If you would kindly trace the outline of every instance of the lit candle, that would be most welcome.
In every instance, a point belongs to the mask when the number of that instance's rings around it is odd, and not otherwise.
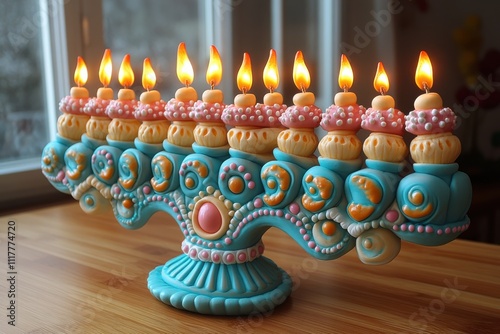
[[[283,95],[275,91],[279,84],[279,75],[276,56],[276,51],[271,48],[269,58],[263,72],[263,77],[264,83],[266,87],[270,92],[266,94],[263,99],[264,105],[274,105],[276,104],[281,105],[283,102]]]
[[[205,90],[202,96],[203,102],[212,103],[223,103],[223,91],[213,88],[220,83],[222,76],[222,65],[220,57],[218,51],[213,44],[210,49],[210,56],[209,63],[206,74],[206,81],[210,86],[211,90]]]
[[[156,81],[156,76],[154,71],[153,71],[151,63],[149,58],[145,58],[143,64],[142,84],[146,92],[141,93],[140,99],[141,103],[146,104],[151,104],[155,102],[160,101],[161,97],[159,92],[151,89],[154,88]]]
[[[395,107],[395,101],[393,97],[386,94],[389,88],[389,80],[382,63],[378,62],[377,71],[374,80],[374,87],[377,92],[380,92],[380,95],[376,96],[372,101],[372,108],[380,110],[384,110]]]
[[[346,56],[342,54],[339,74],[338,81],[340,88],[344,90],[336,94],[334,98],[334,104],[338,106],[344,106],[355,105],[357,102],[357,96],[352,92],[347,91],[352,87],[353,81],[353,73],[352,68]]]
[[[77,65],[74,74],[74,80],[77,86],[71,88],[70,93],[71,97],[76,99],[89,98],[89,93],[87,89],[83,87],[87,81],[88,77],[88,73],[86,65],[82,57],[78,56],[77,61]]]
[[[293,69],[293,80],[296,86],[301,92],[294,95],[293,99],[293,103],[297,106],[306,106],[313,105],[315,101],[315,97],[313,93],[305,91],[309,88],[310,82],[310,75],[306,65],[304,59],[302,52],[298,51],[295,56],[294,64]]]
[[[193,83],[194,75],[194,71],[188,56],[185,44],[184,42],[181,42],[178,47],[177,58],[177,63],[176,70],[178,78],[181,83],[185,85],[185,87],[179,88],[175,94],[175,98],[179,101],[187,102],[191,101],[195,101],[198,99],[196,90],[192,87],[189,86]]]
[[[126,54],[124,57],[120,67],[118,76],[119,82],[123,87],[123,88],[119,90],[118,95],[118,100],[135,100],[135,92],[129,88],[133,83],[135,78],[130,62],[130,55]]]
[[[430,59],[425,51],[421,51],[420,54],[415,76],[415,82],[419,88],[425,91],[425,93],[417,97],[414,103],[415,110],[438,109],[443,108],[443,103],[442,99],[438,93],[429,92],[432,87],[433,83],[433,76],[432,65]]]
[[[253,79],[252,76],[251,62],[250,57],[248,53],[244,53],[242,64],[238,72],[237,77],[237,84],[238,88],[242,93],[235,96],[234,101],[234,105],[238,107],[244,107],[242,108],[253,106],[256,104],[256,99],[255,95],[247,92],[251,89]]]
[[[111,51],[110,49],[106,49],[102,58],[99,70],[99,79],[103,86],[98,89],[97,93],[97,97],[104,100],[111,100],[113,97],[113,90],[107,86],[109,85],[112,73],[112,68]]]

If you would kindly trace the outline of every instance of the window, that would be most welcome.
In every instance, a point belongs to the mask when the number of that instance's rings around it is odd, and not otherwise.
[[[64,9],[61,1],[51,1],[47,0],[33,1],[28,0],[16,1],[0,0],[0,106],[0,179],[0,209],[7,208],[25,201],[30,201],[47,194],[57,195],[39,171],[41,152],[45,144],[54,137],[57,105],[57,99],[68,85],[63,23]]]

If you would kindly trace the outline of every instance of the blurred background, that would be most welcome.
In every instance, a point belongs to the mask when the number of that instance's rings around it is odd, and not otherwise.
[[[54,139],[59,100],[70,92],[77,55],[83,57],[89,70],[88,88],[92,96],[100,85],[97,72],[105,48],[112,49],[114,71],[111,87],[120,89],[117,78],[118,68],[125,54],[130,53],[136,79],[133,89],[139,94],[143,91],[141,84],[142,64],[144,57],[150,57],[157,76],[157,88],[165,100],[170,99],[181,85],[175,71],[177,46],[184,41],[196,74],[193,85],[200,93],[209,87],[205,80],[210,45],[216,45],[221,55],[223,66],[223,78],[219,88],[225,93],[225,102],[230,104],[237,93],[236,76],[245,51],[250,54],[254,78],[252,91],[260,101],[266,91],[261,76],[271,48],[277,50],[280,75],[279,91],[285,96],[285,103],[289,104],[297,89],[293,84],[292,73],[294,55],[299,49],[303,52],[312,80],[309,90],[316,94],[316,104],[323,109],[332,104],[334,95],[340,90],[337,83],[341,53],[348,57],[354,72],[354,83],[351,90],[357,94],[359,103],[368,106],[377,94],[372,85],[378,61],[382,61],[390,80],[389,94],[395,98],[397,108],[406,113],[412,110],[415,98],[421,93],[413,80],[420,50],[425,50],[430,55],[434,71],[434,91],[441,95],[445,105],[451,107],[458,116],[456,133],[462,141],[462,154],[459,159],[461,169],[469,174],[473,183],[473,202],[469,213],[472,223],[464,238],[500,244],[500,209],[496,206],[500,194],[500,42],[498,38],[500,3],[495,1],[439,0],[353,0],[347,1],[303,0],[142,0],[0,0],[0,211],[21,210],[31,205],[45,205],[50,202],[73,199],[54,190],[40,172],[41,151],[47,142]]]

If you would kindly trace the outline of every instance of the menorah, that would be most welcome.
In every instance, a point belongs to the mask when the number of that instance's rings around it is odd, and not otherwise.
[[[294,97],[294,105],[288,107],[271,95],[266,96],[263,103],[257,103],[245,93],[231,105],[225,105],[215,98],[219,93],[206,94],[198,101],[190,86],[168,102],[146,95],[139,101],[126,89],[120,91],[117,100],[101,89],[96,98],[89,98],[79,86],[61,102],[57,138],[45,146],[42,155],[42,171],[54,187],[78,200],[84,212],[94,213],[111,206],[118,223],[127,229],[141,228],[155,212],[166,212],[176,221],[184,238],[181,246],[182,254],[153,269],[149,274],[148,287],[156,298],[177,308],[205,314],[235,315],[269,311],[286,300],[292,289],[291,277],[264,254],[263,235],[271,226],[282,230],[311,256],[321,260],[333,260],[355,248],[362,263],[378,265],[388,263],[398,255],[402,240],[428,246],[442,245],[453,240],[469,226],[468,210],[472,196],[470,178],[459,170],[455,160],[460,152],[460,142],[452,133],[456,117],[450,109],[435,104],[437,94],[425,93],[416,105],[416,110],[406,115],[393,107],[390,96],[384,94],[367,109],[357,104],[355,95],[347,91],[336,95],[335,104],[323,111],[315,105],[310,93],[303,92]],[[408,150],[402,136],[404,129],[416,135],[410,146],[414,172],[401,176]],[[361,127],[371,132],[363,144],[356,134]],[[327,133],[320,141],[314,130],[321,126]]]

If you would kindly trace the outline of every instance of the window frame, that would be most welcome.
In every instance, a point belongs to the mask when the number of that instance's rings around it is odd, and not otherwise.
[[[68,86],[69,79],[67,62],[65,8],[63,1],[57,0],[39,0],[41,25],[43,77],[45,88],[44,108],[46,112],[46,117],[49,136],[49,140],[55,139],[58,101],[63,97]],[[2,163],[0,174],[0,211],[16,209],[31,204],[45,202],[50,199],[62,199],[61,193],[52,187],[40,170],[40,157],[34,157]]]

